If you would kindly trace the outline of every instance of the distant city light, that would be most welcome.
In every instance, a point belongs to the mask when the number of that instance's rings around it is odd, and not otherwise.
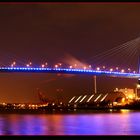
[[[137,83],[137,88],[140,89],[140,85],[138,84]]]
[[[122,98],[122,103],[126,102],[125,101],[125,98]]]
[[[131,93],[130,95],[129,93],[128,98],[133,99],[134,97]]]

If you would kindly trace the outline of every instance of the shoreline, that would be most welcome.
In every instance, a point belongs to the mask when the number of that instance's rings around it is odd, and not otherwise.
[[[6,109],[0,110],[0,114],[80,114],[84,113],[82,114],[87,113],[116,113],[114,112],[118,113],[123,111],[126,112],[140,111],[140,107],[139,109],[135,108],[87,108],[89,109],[85,108],[78,108],[74,109],[75,108],[71,109],[18,109],[10,110]]]

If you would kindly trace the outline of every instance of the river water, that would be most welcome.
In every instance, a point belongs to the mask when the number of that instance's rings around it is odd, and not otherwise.
[[[120,110],[122,111],[117,112],[113,112],[111,111],[106,113],[104,112],[85,113],[63,114],[0,114],[0,135],[139,135],[140,133],[140,111],[139,111]]]

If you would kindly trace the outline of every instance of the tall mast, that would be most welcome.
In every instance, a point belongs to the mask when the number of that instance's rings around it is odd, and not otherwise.
[[[96,78],[96,74],[94,77],[94,93],[97,93],[97,87]]]

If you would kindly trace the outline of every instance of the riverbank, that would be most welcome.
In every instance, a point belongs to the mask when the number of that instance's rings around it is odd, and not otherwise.
[[[140,111],[140,102],[138,101],[136,101],[130,104],[114,106],[109,104],[110,105],[94,104],[82,104],[84,105],[77,104],[77,106],[73,105],[69,106],[67,105],[57,106],[37,106],[33,105],[32,109],[30,106],[24,105],[24,107],[23,108],[21,103],[21,107],[17,106],[12,105],[14,104],[9,104],[1,106],[0,109],[0,114],[8,113],[25,114],[47,114],[60,113],[64,114],[75,113],[86,113],[103,112],[119,112],[121,110],[133,110]]]
[[[118,113],[123,111],[124,112],[128,112],[139,111],[140,113],[140,109],[134,109],[130,108],[132,109],[126,108],[95,108],[91,109],[91,108],[89,109],[85,108],[87,109],[83,108],[80,108],[76,109],[21,109],[7,110],[9,109],[0,110],[0,114],[73,114],[88,113],[107,113],[114,112]]]

